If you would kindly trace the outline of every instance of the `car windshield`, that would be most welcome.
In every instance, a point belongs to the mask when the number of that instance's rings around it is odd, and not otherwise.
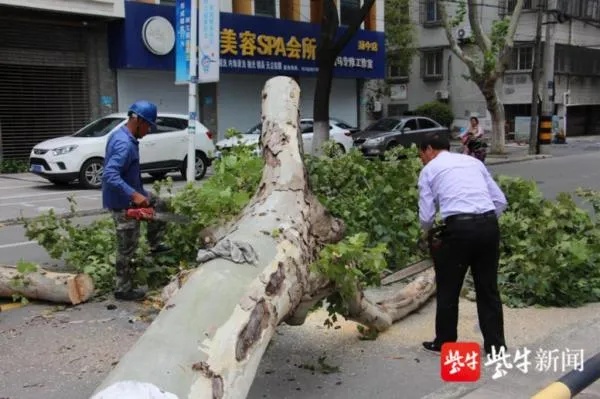
[[[122,122],[124,118],[103,118],[96,121],[76,132],[73,136],[78,137],[101,137],[106,135]]]
[[[394,129],[400,122],[400,120],[388,118],[384,119],[382,119],[376,122],[369,126],[366,130],[369,131],[390,131]]]
[[[353,129],[356,127],[352,126],[344,121],[335,119],[332,119],[333,122],[339,127],[343,129]]]

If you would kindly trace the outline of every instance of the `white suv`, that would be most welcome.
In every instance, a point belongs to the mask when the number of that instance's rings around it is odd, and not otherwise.
[[[72,135],[47,140],[36,145],[32,150],[30,157],[30,172],[43,177],[55,184],[67,184],[77,179],[84,188],[99,188],[101,184],[106,144],[110,135],[127,122],[127,113],[120,113],[106,116],[96,120]],[[188,141],[187,130],[188,121],[187,115],[158,113],[157,128],[152,128],[148,135],[139,141],[141,171],[158,179],[163,178],[168,172],[179,171],[185,177],[186,173]],[[197,120],[195,137],[196,157],[196,179],[203,178],[215,154],[215,147],[212,140],[213,134]]]

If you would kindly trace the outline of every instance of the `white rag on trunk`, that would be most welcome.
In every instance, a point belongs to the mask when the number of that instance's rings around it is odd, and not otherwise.
[[[247,243],[227,239],[222,240],[213,247],[209,249],[199,249],[197,256],[197,261],[203,263],[218,257],[224,258],[232,261],[236,263],[245,263],[256,264],[258,260],[258,255],[252,246]]]

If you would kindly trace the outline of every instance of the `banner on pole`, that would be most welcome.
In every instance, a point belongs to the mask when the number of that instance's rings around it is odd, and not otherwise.
[[[189,81],[190,73],[189,69],[190,61],[191,22],[191,0],[177,0],[175,11],[176,33],[176,37],[175,72],[175,84],[187,84]]]
[[[219,78],[220,60],[219,62],[220,50],[220,21],[219,0],[200,0],[199,7],[199,38],[198,42],[200,51],[199,58],[199,70],[198,79],[199,83],[219,82]]]

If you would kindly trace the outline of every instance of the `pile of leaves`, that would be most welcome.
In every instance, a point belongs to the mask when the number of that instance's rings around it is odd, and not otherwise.
[[[332,144],[323,157],[305,157],[311,189],[328,209],[347,223],[347,236],[341,242],[323,247],[319,260],[312,266],[312,270],[323,274],[336,283],[340,293],[328,300],[331,312],[343,313],[343,297],[352,293],[354,289],[379,284],[379,276],[387,269],[399,269],[424,257],[416,244],[419,236],[417,179],[421,166],[415,149],[393,149],[384,160],[368,160],[354,150],[346,154],[334,153]],[[502,228],[500,286],[505,302],[512,306],[544,305],[573,306],[600,299],[600,227],[595,216],[578,206],[571,195],[563,194],[555,201],[545,200],[533,182],[501,176],[496,178],[509,199],[509,208],[500,221]],[[235,147],[214,164],[214,174],[201,185],[188,185],[171,197],[171,206],[175,212],[191,216],[192,222],[186,225],[169,225],[165,239],[175,249],[171,254],[156,258],[149,258],[147,244],[143,238],[135,260],[144,266],[139,268],[139,280],[155,288],[163,286],[174,273],[193,266],[197,251],[204,244],[198,241],[200,230],[234,217],[242,210],[256,190],[262,172],[263,160],[253,155],[252,148]],[[100,290],[110,290],[112,286],[115,254],[114,226],[111,218],[102,218],[86,226],[75,226],[71,220],[48,214],[26,223],[27,238],[38,241],[55,258],[64,258],[70,267],[91,274]],[[600,196],[597,192],[581,192],[577,193],[592,203],[595,210],[600,210]],[[155,183],[155,192],[172,191],[172,181]]]

